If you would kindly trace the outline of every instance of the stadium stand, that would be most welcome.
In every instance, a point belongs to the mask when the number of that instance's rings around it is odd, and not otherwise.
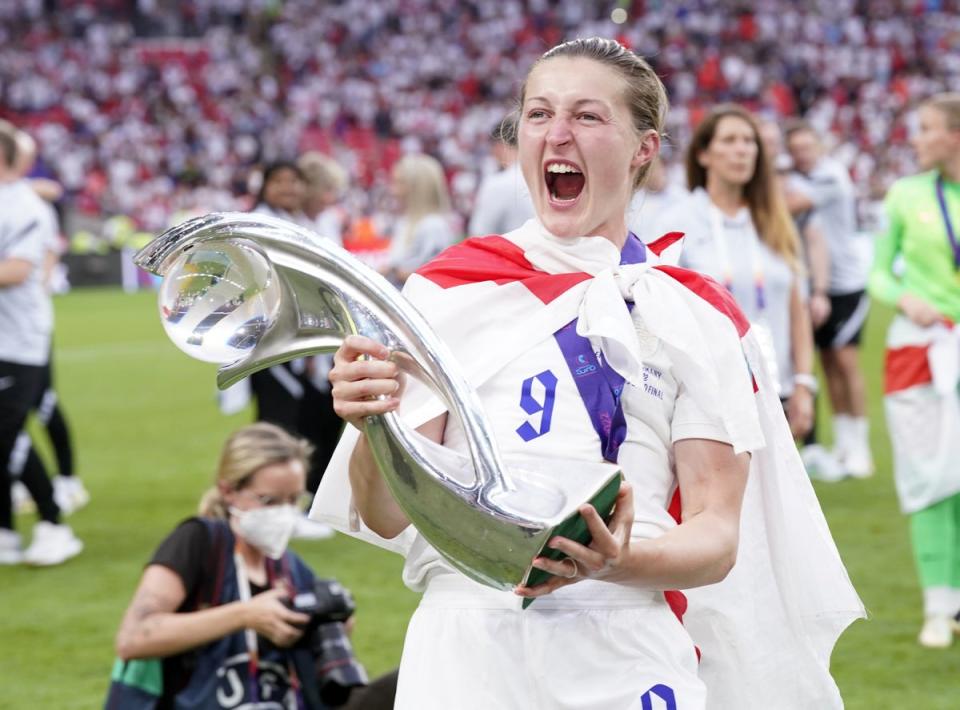
[[[951,0],[849,0],[722,2],[716,0],[634,1],[627,24],[613,25],[608,4],[561,0],[500,1],[404,0],[326,2],[250,0],[137,1],[27,0],[0,3],[0,115],[31,131],[41,142],[43,164],[65,187],[71,213],[132,216],[141,230],[159,231],[181,210],[246,208],[249,200],[248,179],[254,165],[314,149],[329,153],[349,170],[353,187],[345,203],[356,216],[385,210],[389,169],[403,152],[422,151],[438,156],[448,172],[456,207],[465,215],[481,172],[490,168],[485,135],[509,107],[518,87],[513,80],[544,48],[565,37],[591,34],[614,35],[646,56],[666,81],[674,106],[669,124],[672,143],[682,146],[706,109],[718,101],[737,101],[772,119],[801,113],[834,140],[834,153],[851,171],[863,199],[881,195],[895,177],[913,169],[902,115],[916,97],[960,86],[960,55],[945,50],[960,24]]]

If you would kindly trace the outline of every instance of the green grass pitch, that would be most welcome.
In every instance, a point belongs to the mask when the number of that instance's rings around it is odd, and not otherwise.
[[[228,432],[250,419],[247,413],[228,418],[219,414],[215,404],[214,366],[195,362],[175,349],[162,334],[153,293],[127,295],[114,290],[81,290],[57,299],[56,369],[57,387],[74,432],[79,472],[93,496],[90,505],[67,520],[87,545],[82,556],[51,570],[0,567],[0,673],[3,708],[65,710],[101,707],[113,657],[113,636],[143,567],[157,544],[181,519],[193,513],[200,494],[210,485],[219,447]],[[891,314],[876,307],[869,322],[864,359],[870,385],[871,436],[879,472],[872,479],[817,486],[818,494],[847,567],[872,617],[857,623],[840,639],[831,666],[849,709],[864,710],[907,708],[930,710],[960,708],[960,644],[945,652],[923,650],[914,643],[921,619],[921,601],[910,552],[906,522],[897,509],[879,391],[883,335]],[[294,545],[320,575],[337,577],[353,590],[359,607],[354,642],[357,653],[373,676],[397,665],[406,623],[418,599],[400,583],[401,558],[339,535],[332,540]],[[28,537],[33,516],[20,516],[17,527]]]

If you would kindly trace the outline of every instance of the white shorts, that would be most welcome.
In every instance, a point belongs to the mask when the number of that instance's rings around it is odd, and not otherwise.
[[[629,607],[618,600],[606,607],[595,601],[587,608],[538,608],[539,600],[526,610],[518,610],[501,592],[477,593],[478,585],[458,575],[442,575],[432,580],[409,624],[400,667],[395,710],[594,710],[703,710],[707,691],[697,675],[698,662],[692,641],[659,592],[639,593]]]

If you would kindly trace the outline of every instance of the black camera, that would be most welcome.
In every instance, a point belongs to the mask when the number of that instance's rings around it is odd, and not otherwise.
[[[356,659],[343,623],[351,617],[356,609],[351,592],[335,580],[317,578],[312,589],[298,593],[286,602],[289,608],[311,617],[304,627],[304,634],[295,646],[308,649],[316,660],[316,668],[320,697],[325,706],[338,707],[346,702],[353,688],[368,684],[366,672]]]
[[[321,624],[346,621],[355,612],[355,606],[351,593],[336,580],[316,579],[313,589],[300,592],[287,601],[287,606],[294,611],[309,615],[310,619],[304,627],[306,637]]]

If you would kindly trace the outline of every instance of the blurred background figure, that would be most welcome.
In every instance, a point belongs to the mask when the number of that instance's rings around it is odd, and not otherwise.
[[[812,210],[806,210],[792,215],[800,240],[802,254],[807,273],[805,285],[807,292],[811,324],[815,330],[825,323],[830,314],[830,301],[828,291],[830,272],[830,257],[824,234]],[[761,120],[759,124],[761,138],[766,153],[774,169],[774,180],[776,188],[789,208],[795,199],[794,192],[790,179],[792,160],[784,148],[781,126],[773,120]],[[814,395],[814,421],[809,432],[802,440],[801,454],[809,476],[826,481],[839,481],[846,477],[846,473],[832,452],[817,443],[817,430],[816,404],[818,393]]]
[[[469,222],[468,232],[469,236],[502,235],[517,228],[534,216],[533,204],[519,167],[516,144],[516,114],[510,113],[495,126],[490,135],[490,150],[498,170],[486,176],[481,183],[474,203],[473,212]]]
[[[21,549],[20,536],[14,531],[10,463],[15,444],[25,425],[28,414],[40,401],[44,391],[53,322],[52,304],[44,279],[49,250],[56,239],[57,227],[52,210],[17,172],[17,130],[8,122],[0,120],[0,335],[0,480],[0,564],[56,565],[79,554],[84,546],[69,527],[60,522],[61,511],[54,498],[53,488],[44,468],[34,453],[30,466],[24,466],[21,479],[37,506],[40,519],[34,526],[32,542],[26,550]]]
[[[809,123],[797,120],[789,123],[786,129],[786,144],[793,166],[789,179],[791,212],[800,215],[807,213],[823,233],[829,253],[829,278],[826,295],[814,286],[813,298],[828,296],[830,304],[828,317],[815,329],[814,337],[821,359],[833,414],[834,442],[833,455],[847,474],[860,478],[872,475],[874,467],[869,441],[869,424],[867,416],[866,387],[860,364],[860,340],[869,309],[869,300],[865,291],[869,264],[862,259],[857,226],[857,209],[855,188],[845,167],[825,153],[820,136]]]
[[[681,202],[689,195],[685,188],[671,179],[662,155],[658,156],[651,164],[647,179],[643,187],[635,192],[628,209],[627,216],[628,229],[645,242],[651,242],[664,235],[653,232],[652,227],[658,223],[661,216],[677,203]]]
[[[311,442],[314,448],[307,480],[307,490],[311,495],[315,493],[342,431],[343,422],[335,415],[328,375],[332,365],[332,355],[320,355],[306,359],[304,396],[301,402],[297,430]],[[303,210],[308,226],[318,235],[342,246],[351,221],[350,216],[340,201],[349,183],[346,172],[334,159],[317,152],[309,152],[300,157],[297,163],[304,177],[305,187]],[[329,527],[304,519],[298,529],[301,536],[308,536],[313,531],[319,537],[327,537],[333,532]]]
[[[922,646],[942,649],[952,644],[955,631],[960,631],[960,441],[960,272],[960,94],[938,94],[920,105],[918,128],[912,140],[922,173],[896,181],[886,198],[889,227],[877,241],[875,261],[869,280],[870,296],[899,310],[888,331],[885,367],[884,403],[894,458],[894,473],[901,509],[910,516],[911,538],[923,593],[924,623],[918,639]]]
[[[828,293],[830,274],[830,255],[823,230],[818,223],[818,217],[811,209],[792,214],[799,235],[809,288],[809,303],[812,325],[816,330],[829,318],[831,305]],[[783,147],[783,135],[779,125],[771,120],[761,120],[760,124],[761,138],[766,153],[774,168],[774,183],[789,209],[797,200],[790,176],[793,161]]]
[[[411,273],[456,241],[459,235],[454,227],[455,219],[450,210],[450,199],[444,171],[439,161],[426,154],[409,154],[399,160],[392,172],[391,189],[398,213],[392,232],[390,252],[390,264],[384,274],[396,285],[401,286]]]
[[[89,503],[89,494],[74,470],[74,457],[70,429],[61,407],[59,397],[53,386],[53,355],[52,350],[45,366],[42,394],[33,407],[36,420],[47,434],[57,466],[57,474],[53,480],[54,497],[63,514],[68,515]],[[17,154],[15,170],[50,207],[48,213],[56,228],[53,241],[46,248],[43,270],[43,282],[48,291],[53,293],[55,281],[65,283],[66,277],[61,272],[60,258],[64,250],[59,228],[58,215],[51,205],[61,198],[63,191],[57,181],[47,178],[28,178],[37,158],[36,142],[25,131],[19,130],[17,134]],[[16,440],[9,467],[15,481],[12,493],[16,511],[29,511],[36,507],[21,480],[25,467],[44,470],[27,431],[23,430]]]
[[[354,687],[366,685],[366,673],[353,656],[345,625],[354,613],[351,595],[333,580],[318,580],[310,567],[286,546],[301,515],[297,505],[305,490],[309,444],[268,423],[257,423],[238,430],[224,444],[214,485],[200,501],[199,516],[185,520],[162,542],[145,569],[116,636],[117,659],[107,704],[109,708],[144,707],[134,701],[152,698],[158,708],[188,705],[201,708],[246,707],[289,707],[318,709],[343,706]]]
[[[302,358],[253,373],[249,379],[251,391],[255,399],[256,419],[277,424],[292,433],[297,431],[301,404],[304,394],[306,365]],[[261,184],[252,213],[275,217],[299,224],[304,222],[302,210],[304,191],[304,179],[300,169],[293,161],[280,161],[268,165],[263,171]]]
[[[325,358],[299,358],[255,373],[249,377],[250,388],[255,399],[256,420],[278,425],[290,433],[304,436],[313,444],[314,458],[308,471],[309,491],[315,491],[341,431],[343,423],[334,415],[326,372],[330,370]],[[258,196],[252,212],[280,218],[304,226],[312,226],[304,211],[305,199],[308,190],[306,176],[299,165],[292,161],[277,161],[265,167]],[[295,531],[297,536],[318,539],[330,538],[334,533],[331,527],[301,518]],[[334,185],[329,189],[322,190],[324,196],[318,197],[316,188],[311,195],[311,208],[316,209],[323,203],[325,211],[333,206],[331,191],[335,189]],[[316,158],[307,160],[315,178],[318,172]],[[326,170],[330,166],[324,163],[320,170]],[[314,214],[319,217],[323,209]]]
[[[342,247],[343,237],[349,227],[350,221],[348,212],[339,204],[348,186],[348,177],[346,172],[335,160],[318,152],[312,151],[301,156],[297,163],[304,180],[304,191],[302,207],[306,224],[318,234]]]
[[[727,287],[755,330],[779,387],[794,437],[804,437],[812,426],[813,396],[817,382],[812,372],[813,360],[812,332],[803,292],[803,271],[796,231],[774,182],[755,118],[741,106],[726,104],[713,109],[695,131],[686,153],[687,179],[691,194],[660,215],[653,232],[683,231],[686,235],[680,259],[681,265],[708,274]]]
[[[258,193],[252,212],[276,217],[301,224],[305,222],[303,210],[306,185],[304,175],[297,163],[292,161],[275,161],[264,168]]]

